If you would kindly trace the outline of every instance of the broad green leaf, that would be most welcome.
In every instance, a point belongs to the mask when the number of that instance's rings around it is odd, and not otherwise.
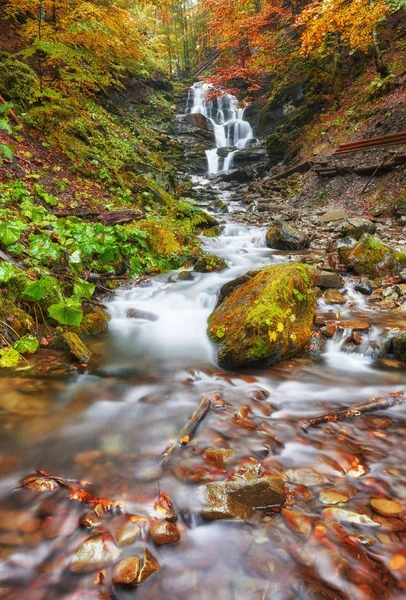
[[[23,337],[14,344],[14,349],[21,354],[26,353],[34,353],[38,349],[39,343],[37,339],[33,336],[28,334]]]
[[[83,313],[80,309],[74,307],[70,307],[65,303],[60,303],[51,305],[48,309],[48,314],[57,321],[61,324],[66,325],[74,326],[78,326],[81,324]]]
[[[7,262],[1,262],[0,265],[0,282],[2,283],[6,283],[12,279],[21,275],[21,270],[16,267],[12,264]]]
[[[95,290],[95,285],[89,282],[82,279],[75,280],[73,291],[74,295],[80,298],[91,298]]]
[[[8,368],[13,367],[17,365],[21,357],[18,351],[11,347],[9,348],[0,350],[0,368]]]
[[[46,296],[49,292],[53,290],[58,286],[57,281],[50,277],[44,277],[27,285],[23,291],[23,296],[28,299],[36,301],[40,300]]]
[[[6,246],[13,244],[19,240],[21,234],[26,228],[25,224],[17,223],[10,223],[2,222],[0,225],[0,243]]]
[[[69,263],[76,264],[80,264],[82,259],[80,250],[76,250],[71,254],[69,256]]]
[[[0,153],[4,155],[8,160],[12,160],[13,158],[13,153],[11,149],[6,145],[2,143],[0,143]]]

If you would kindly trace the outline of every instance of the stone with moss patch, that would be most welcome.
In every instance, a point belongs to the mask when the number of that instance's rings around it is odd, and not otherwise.
[[[303,351],[310,338],[315,308],[315,297],[312,280],[313,274],[311,267],[295,262],[266,267],[246,283],[236,288],[213,312],[209,318],[208,334],[211,340],[219,344],[218,358],[221,365],[232,368],[240,366],[257,365],[272,365]]]
[[[310,244],[310,239],[306,234],[291,226],[284,222],[280,222],[270,228],[266,235],[266,242],[268,247],[281,250],[298,250],[308,248]]]
[[[194,268],[195,271],[203,273],[210,272],[218,271],[222,271],[228,267],[226,261],[222,258],[218,256],[214,255],[207,255],[202,257],[195,263]]]
[[[375,277],[383,277],[399,273],[406,265],[406,254],[397,251],[383,243],[378,237],[367,234],[364,234],[354,248],[350,252],[345,260],[353,269],[356,274],[374,278]]]
[[[84,363],[87,364],[90,360],[92,353],[85,345],[76,333],[72,332],[64,332],[61,337],[63,341],[66,345],[73,356],[78,359],[80,363]]]
[[[99,334],[103,332],[107,329],[110,318],[107,312],[100,307],[95,306],[93,311],[89,313],[84,315],[80,326],[78,329],[78,334],[82,337],[90,336]]]

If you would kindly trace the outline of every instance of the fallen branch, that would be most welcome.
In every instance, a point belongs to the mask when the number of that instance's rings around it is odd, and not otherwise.
[[[17,261],[7,254],[0,250],[0,259],[10,263],[21,270],[24,271],[26,270],[21,263]]]
[[[92,506],[100,505],[105,510],[123,512],[125,504],[121,501],[111,500],[100,498],[83,489],[83,486],[89,484],[87,482],[71,480],[51,475],[45,471],[37,469],[36,474],[29,476],[23,480],[20,488],[24,488],[31,489],[35,491],[49,491],[58,487],[66,488],[69,493],[69,499],[85,503]]]
[[[212,401],[210,396],[204,396],[197,409],[187,424],[183,429],[178,440],[171,444],[162,457],[160,464],[162,465],[168,462],[169,459],[176,449],[186,445],[193,439],[198,427],[209,411],[211,406]]]
[[[374,177],[379,170],[381,173],[390,171],[406,162],[406,155],[399,155],[389,162],[385,162],[363,167],[342,167],[337,165],[333,165],[320,168],[315,168],[313,169],[316,174],[322,177],[331,177],[351,173],[351,174],[366,175],[372,174]]]
[[[274,175],[269,178],[269,181],[274,181],[286,178],[293,174],[298,173],[303,173],[309,171],[313,166],[313,161],[307,161],[296,166],[282,172],[278,174]]]
[[[360,416],[363,414],[389,408],[404,403],[406,400],[406,394],[403,392],[398,392],[372,398],[366,401],[355,404],[350,408],[327,414],[307,420],[301,420],[299,423],[300,427],[304,430],[312,426],[316,426],[323,423],[335,422],[342,421],[346,419]]]
[[[385,162],[387,159],[387,157],[385,157],[382,161],[376,168],[373,172],[371,176],[364,186],[362,190],[361,189],[361,194],[364,194],[372,181],[380,169],[384,166]]]
[[[20,122],[14,111],[10,109],[8,113],[11,120],[17,125],[19,125]],[[7,103],[1,95],[0,96],[0,103],[3,104],[3,105]]]
[[[144,217],[144,214],[131,209],[123,209],[119,210],[111,211],[103,213],[99,211],[85,211],[81,212],[69,211],[52,213],[59,218],[63,218],[72,216],[75,217],[92,220],[105,224],[110,225],[122,224],[141,219]]]

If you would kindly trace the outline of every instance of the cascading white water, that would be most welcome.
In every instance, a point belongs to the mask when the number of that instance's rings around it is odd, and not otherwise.
[[[244,109],[239,107],[237,99],[232,94],[224,94],[208,101],[209,92],[214,88],[209,84],[195,83],[189,90],[186,109],[186,113],[195,114],[201,114],[209,120],[213,129],[215,138],[215,148],[206,151],[208,163],[208,174],[214,174],[231,169],[233,165],[233,159],[236,151],[246,148],[249,142],[254,139],[253,128],[244,118]],[[218,154],[217,148],[230,148],[229,152],[222,156]]]

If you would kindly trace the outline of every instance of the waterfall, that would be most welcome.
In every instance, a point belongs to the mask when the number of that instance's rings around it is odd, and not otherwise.
[[[201,114],[208,119],[214,132],[215,142],[215,148],[206,151],[209,174],[214,174],[232,169],[235,151],[246,148],[249,142],[254,139],[253,130],[249,123],[244,120],[244,109],[239,107],[237,99],[233,95],[225,93],[207,101],[208,93],[214,88],[209,84],[195,83],[189,90],[186,109],[186,113]],[[229,152],[219,154],[217,148],[229,148]]]

